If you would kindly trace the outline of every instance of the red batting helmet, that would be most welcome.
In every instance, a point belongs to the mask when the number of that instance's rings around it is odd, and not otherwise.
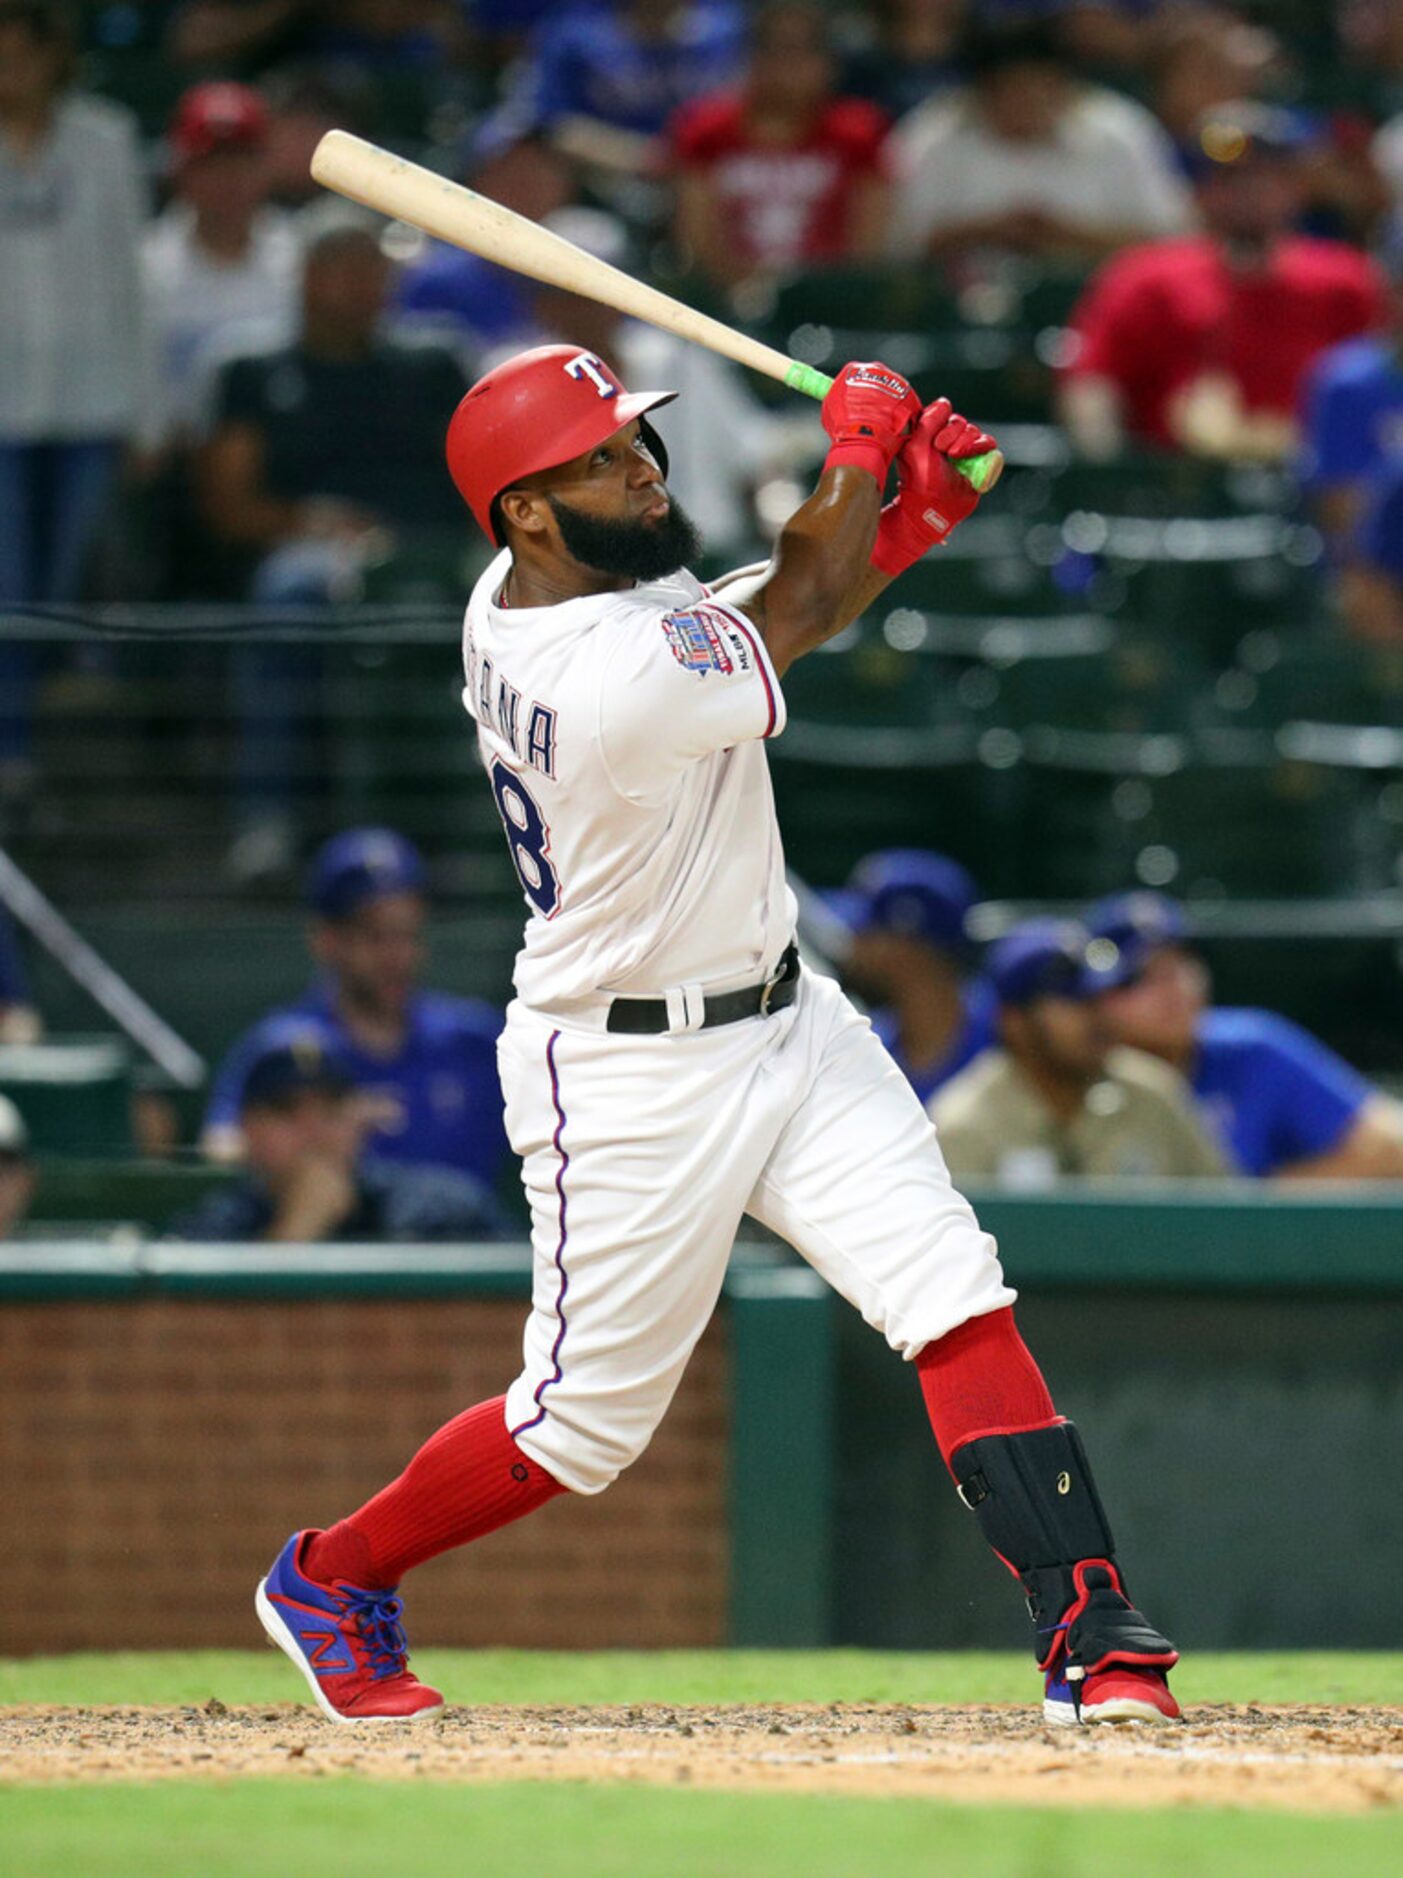
[[[591,352],[575,346],[552,344],[522,352],[484,375],[463,397],[450,422],[445,447],[452,480],[486,535],[500,547],[489,517],[494,498],[529,474],[567,462],[598,445],[634,419],[678,396],[672,391],[628,393],[613,371]],[[649,443],[666,471],[666,456],[645,420]]]

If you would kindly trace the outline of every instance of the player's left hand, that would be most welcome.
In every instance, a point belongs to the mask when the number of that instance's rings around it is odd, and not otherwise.
[[[867,469],[883,488],[891,463],[904,443],[912,436],[922,413],[919,396],[904,377],[879,361],[849,363],[839,372],[821,406],[821,420],[831,442],[824,469],[848,465]]]
[[[897,455],[898,494],[882,509],[870,564],[893,578],[905,571],[951,533],[978,506],[979,492],[953,465],[997,448],[994,438],[952,410],[949,399],[940,398],[925,409],[916,430]]]

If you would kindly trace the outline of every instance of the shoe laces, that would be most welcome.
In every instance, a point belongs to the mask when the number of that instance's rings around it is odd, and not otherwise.
[[[405,1672],[407,1664],[407,1640],[401,1621],[403,1606],[398,1596],[382,1590],[357,1590],[347,1593],[346,1606],[365,1649],[369,1666],[375,1678],[382,1679]]]

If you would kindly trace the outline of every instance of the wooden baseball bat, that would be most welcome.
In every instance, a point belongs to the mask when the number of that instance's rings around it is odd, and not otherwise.
[[[537,224],[470,189],[344,131],[332,129],[322,137],[312,157],[311,174],[323,186],[508,269],[609,306],[710,349],[816,399],[823,399],[833,382],[828,376],[628,275]],[[996,450],[955,465],[981,493],[993,487],[1003,470],[1003,454]]]

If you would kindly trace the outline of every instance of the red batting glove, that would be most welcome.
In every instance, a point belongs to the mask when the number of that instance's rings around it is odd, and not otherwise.
[[[894,578],[908,569],[933,546],[943,541],[977,506],[979,494],[953,464],[996,449],[995,439],[952,411],[949,400],[941,398],[926,408],[915,432],[898,454],[899,493],[883,507],[871,557],[872,566]]]
[[[919,396],[902,376],[879,362],[849,363],[837,376],[821,407],[821,421],[832,442],[823,468],[848,465],[865,468],[883,488],[892,462],[921,417]]]

